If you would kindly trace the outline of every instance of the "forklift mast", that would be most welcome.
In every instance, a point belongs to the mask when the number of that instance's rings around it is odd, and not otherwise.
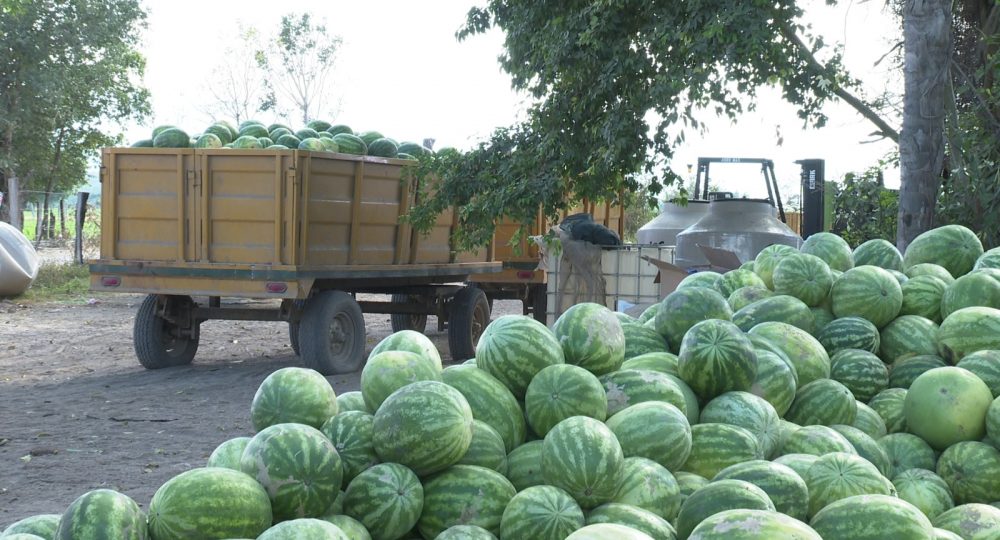
[[[755,158],[711,157],[699,157],[695,188],[695,198],[703,200],[710,200],[709,181],[710,164],[715,163],[738,164],[744,163],[759,164],[763,175],[768,195],[767,201],[777,208],[780,221],[787,222],[775,175],[773,161],[769,159]]]

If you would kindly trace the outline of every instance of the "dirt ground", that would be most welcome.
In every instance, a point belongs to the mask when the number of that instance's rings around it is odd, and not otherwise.
[[[289,347],[286,324],[220,321],[205,322],[199,350],[193,365],[147,372],[136,361],[131,345],[132,322],[140,295],[98,295],[85,302],[20,305],[11,301],[0,302],[0,529],[21,518],[40,513],[61,513],[75,498],[88,490],[105,487],[126,493],[145,508],[157,488],[169,478],[188,469],[203,465],[215,446],[232,437],[252,434],[248,408],[260,381],[277,368],[302,364]],[[368,350],[391,332],[388,315],[366,315]],[[359,389],[359,373],[328,378],[338,393]],[[436,318],[428,320],[428,333],[448,363],[446,333],[436,331]],[[495,302],[493,315],[521,312],[519,302]]]

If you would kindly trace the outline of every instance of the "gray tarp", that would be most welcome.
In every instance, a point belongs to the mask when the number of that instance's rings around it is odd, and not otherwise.
[[[16,296],[26,291],[37,275],[39,266],[39,258],[30,241],[17,229],[6,223],[0,222],[0,296]]]

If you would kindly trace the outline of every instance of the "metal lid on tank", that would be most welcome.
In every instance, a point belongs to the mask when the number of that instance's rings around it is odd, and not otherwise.
[[[661,214],[645,224],[637,231],[636,239],[639,244],[651,244],[674,245],[677,234],[689,227],[708,213],[709,201],[691,199],[683,206],[672,201],[661,204]]]

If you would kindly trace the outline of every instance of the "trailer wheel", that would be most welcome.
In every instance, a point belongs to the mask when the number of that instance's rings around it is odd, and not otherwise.
[[[391,327],[394,333],[404,330],[413,330],[422,333],[425,331],[428,317],[427,314],[406,314],[402,313],[398,314],[390,314]],[[410,295],[402,294],[393,294],[391,297],[391,303],[407,303],[414,297]]]
[[[481,335],[490,321],[490,306],[486,295],[482,289],[471,287],[464,287],[456,293],[450,303],[449,310],[448,330],[449,346],[452,360],[457,362],[475,357],[475,348]]]
[[[178,325],[162,316],[162,312],[174,315],[183,314],[195,305],[189,296],[162,296],[149,294],[140,305],[134,321],[133,336],[134,348],[140,364],[147,369],[157,369],[190,364],[196,354],[199,342],[198,331],[193,332],[193,336],[182,335]]]
[[[292,349],[296,356],[301,356],[300,349],[299,340],[300,322],[296,317],[295,322],[289,321],[289,342]],[[303,308],[305,303],[303,300],[295,300],[293,303],[294,308],[300,312]]]
[[[361,308],[351,295],[341,291],[324,291],[307,300],[299,325],[299,345],[302,358],[306,366],[326,375],[341,374],[357,371],[364,361],[365,343],[365,324]]]
[[[532,285],[529,290],[529,297],[531,304],[532,314],[534,319],[540,322],[544,325],[548,325],[547,316],[547,289],[545,285]]]

